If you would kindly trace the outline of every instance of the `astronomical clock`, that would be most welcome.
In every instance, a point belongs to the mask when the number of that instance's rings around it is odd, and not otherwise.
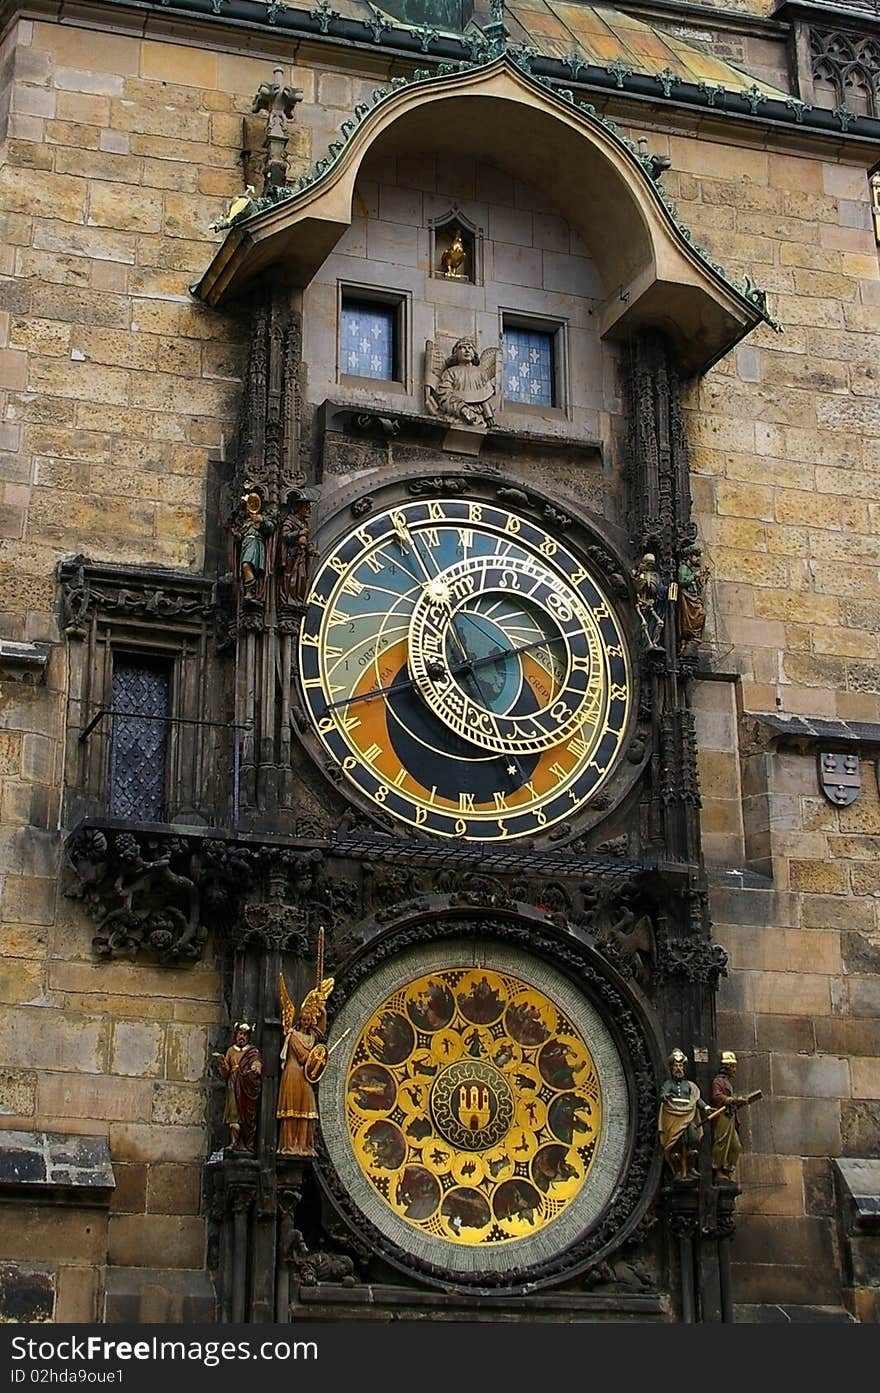
[[[303,697],[314,735],[342,774],[346,791],[366,809],[376,809],[402,827],[443,838],[481,844],[531,839],[572,823],[611,778],[632,728],[633,663],[623,621],[577,539],[518,509],[502,497],[519,490],[499,488],[490,502],[480,488],[451,476],[462,492],[389,501],[383,498],[359,524],[346,527],[327,549],[312,585],[298,642]]]
[[[670,1185],[658,1139],[658,1095],[669,1049],[681,1044],[699,1068],[708,1067],[713,993],[725,956],[711,941],[700,852],[693,720],[685,699],[695,658],[678,624],[673,577],[694,539],[676,380],[662,341],[647,337],[634,353],[628,379],[629,464],[612,472],[574,441],[535,445],[495,423],[488,402],[496,355],[462,340],[448,355],[434,347],[428,415],[373,416],[339,401],[312,408],[302,395],[300,322],[276,287],[257,299],[239,435],[225,490],[230,562],[221,648],[231,656],[234,826],[171,867],[199,887],[220,954],[231,1019],[252,1023],[263,1062],[260,1105],[244,1102],[253,1148],[218,1149],[207,1171],[223,1319],[404,1318],[428,1311],[447,1319],[529,1315],[557,1320],[688,1315],[725,1288],[702,1281],[708,1241],[719,1275],[727,1197]],[[467,390],[475,402],[459,420],[443,419]]]
[[[423,892],[384,907],[339,975],[328,1042],[334,1059],[320,1085],[318,1179],[326,1203],[393,1269],[436,1288],[483,1291],[557,1285],[567,1274],[588,1271],[614,1236],[631,1234],[645,1215],[646,1184],[656,1159],[647,1137],[656,1122],[648,1098],[654,1043],[642,1003],[625,997],[611,965],[568,927],[563,911],[605,899],[606,927],[612,927],[614,886],[627,876],[623,862],[602,863],[609,885],[585,886],[588,831],[630,797],[646,761],[646,742],[639,728],[640,666],[637,624],[622,561],[594,523],[497,471],[472,469],[373,479],[370,491],[325,488],[315,534],[316,552],[296,637],[300,735],[314,767],[350,809],[340,844],[386,851],[386,882]]]

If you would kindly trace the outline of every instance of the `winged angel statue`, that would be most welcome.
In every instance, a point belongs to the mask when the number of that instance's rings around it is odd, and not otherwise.
[[[284,1039],[280,1057],[283,1069],[280,1083],[276,1116],[280,1122],[278,1152],[282,1155],[301,1157],[315,1156],[314,1140],[317,1111],[314,1087],[326,1069],[329,1056],[326,1046],[322,1042],[327,1030],[326,1004],[334,986],[334,978],[321,978],[319,967],[317,984],[307,995],[300,1006],[298,1022],[295,1004],[289,994],[283,975],[278,976]]]
[[[494,425],[492,402],[497,392],[497,371],[499,348],[487,348],[479,356],[474,338],[464,336],[455,343],[448,357],[431,340],[426,343],[426,364],[425,387],[426,408],[429,414],[463,422],[469,425],[487,427]]]

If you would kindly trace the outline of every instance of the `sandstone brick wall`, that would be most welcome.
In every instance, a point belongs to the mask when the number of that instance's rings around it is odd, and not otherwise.
[[[206,226],[241,184],[241,121],[274,59],[21,20],[0,54],[0,111],[8,110],[0,199],[4,212],[0,268],[0,481],[0,633],[53,642],[45,686],[10,685],[0,701],[0,1060],[0,1113],[6,1126],[108,1133],[119,1183],[107,1223],[106,1248],[114,1265],[198,1268],[204,1259],[204,1222],[198,1215],[208,1036],[224,1019],[213,965],[177,970],[91,962],[89,924],[81,906],[58,895],[58,826],[67,668],[56,625],[54,568],[60,556],[82,551],[97,559],[201,566],[207,458],[232,431],[245,344],[241,319],[203,309],[187,292],[219,241]],[[852,809],[834,810],[819,794],[813,756],[753,749],[748,714],[762,710],[880,720],[878,525],[880,514],[880,283],[864,167],[799,152],[756,150],[646,129],[651,149],[673,157],[666,183],[692,231],[729,270],[766,286],[785,335],[762,328],[686,392],[698,522],[714,570],[707,635],[719,681],[697,683],[706,856],[718,869],[713,913],[733,966],[720,998],[721,1040],[741,1052],[743,1084],[769,1094],[750,1119],[742,1224],[734,1254],[740,1289],[754,1299],[835,1300],[837,1267],[828,1157],[880,1148],[880,1001],[877,996],[880,809],[872,764],[863,766],[864,792]],[[59,1283],[59,1312],[79,1320],[99,1301],[104,1230],[52,1212],[3,1230],[0,1260],[44,1251],[89,1279]],[[318,155],[356,103],[381,80],[375,71],[330,70],[300,63],[294,77],[305,93],[291,150],[294,173]]]

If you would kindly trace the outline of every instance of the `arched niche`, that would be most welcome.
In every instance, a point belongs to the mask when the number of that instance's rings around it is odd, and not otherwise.
[[[301,192],[233,226],[193,293],[215,307],[243,295],[250,281],[271,267],[291,286],[306,287],[351,222],[356,181],[365,158],[437,149],[462,150],[517,172],[521,178],[547,191],[549,202],[588,240],[607,294],[597,316],[601,337],[624,340],[641,327],[658,327],[675,343],[683,372],[703,372],[763,319],[763,314],[688,242],[639,160],[607,124],[535,81],[505,56],[484,68],[398,87],[376,103],[322,174]]]

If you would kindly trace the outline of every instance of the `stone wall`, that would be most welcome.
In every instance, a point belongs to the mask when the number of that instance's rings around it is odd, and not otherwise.
[[[53,643],[45,685],[10,684],[0,704],[0,820],[4,881],[0,913],[0,1111],[6,1126],[108,1135],[118,1183],[106,1223],[106,1251],[113,1267],[201,1269],[205,1222],[199,1214],[208,1049],[224,1017],[213,964],[180,970],[92,962],[87,916],[58,892],[58,821],[68,665],[55,620],[55,565],[63,554],[199,568],[203,557],[206,462],[232,431],[244,346],[241,320],[204,309],[187,292],[218,242],[207,226],[241,185],[241,121],[276,55],[254,56],[22,20],[4,43],[0,87],[9,97],[0,293],[2,539],[0,545],[2,635]],[[880,805],[870,762],[859,802],[839,811],[821,798],[813,756],[751,750],[748,713],[767,711],[880,720],[880,641],[877,522],[880,517],[880,283],[864,167],[798,150],[772,152],[629,126],[673,162],[665,181],[689,226],[727,268],[766,287],[784,336],[763,327],[686,392],[698,521],[713,569],[707,654],[719,680],[697,683],[706,857],[718,868],[713,913],[733,964],[720,1000],[720,1040],[741,1052],[741,1082],[768,1095],[749,1118],[741,1226],[734,1253],[740,1300],[836,1300],[839,1284],[829,1156],[875,1152],[880,1144],[880,1001],[877,996]],[[100,1309],[105,1230],[97,1224],[85,1243],[83,1216],[58,1210],[4,1226],[0,1262],[43,1253],[81,1275],[59,1288],[58,1318],[80,1319]],[[291,147],[294,174],[307,165],[378,79],[375,66],[346,70],[298,64],[294,78],[305,94]],[[600,391],[579,405],[612,450],[615,385],[606,365]],[[317,347],[310,388],[314,402],[335,389],[333,333]],[[438,313],[433,327],[453,331],[487,309]],[[328,263],[320,283],[332,286],[340,271]],[[551,198],[535,215],[553,221]]]

